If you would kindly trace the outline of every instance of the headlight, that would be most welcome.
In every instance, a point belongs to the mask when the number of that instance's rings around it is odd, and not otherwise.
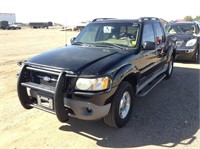
[[[104,77],[100,78],[94,78],[90,79],[86,78],[79,78],[76,83],[76,89],[80,90],[91,91],[99,91],[107,89],[109,87],[110,79],[107,77]]]
[[[197,40],[198,39],[193,39],[189,40],[186,44],[186,47],[194,46],[196,44]]]

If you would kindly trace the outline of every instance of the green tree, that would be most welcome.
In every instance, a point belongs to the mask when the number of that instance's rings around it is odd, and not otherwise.
[[[185,16],[184,19],[184,21],[193,21],[193,18],[190,16]]]
[[[194,19],[194,21],[196,21],[200,22],[200,16],[196,16]]]

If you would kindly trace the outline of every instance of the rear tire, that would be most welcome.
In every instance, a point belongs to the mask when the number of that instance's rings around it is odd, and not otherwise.
[[[105,124],[106,124],[112,127],[120,128],[127,124],[131,117],[131,115],[133,108],[133,99],[134,95],[133,93],[133,89],[130,83],[126,81],[123,81],[119,86],[115,93],[113,97],[113,99],[112,103],[111,108],[107,116],[103,118]]]
[[[166,75],[166,79],[167,79],[171,78],[172,72],[173,74],[173,69],[174,59],[172,55],[171,54],[171,58],[169,62],[168,63],[168,67],[165,73]]]

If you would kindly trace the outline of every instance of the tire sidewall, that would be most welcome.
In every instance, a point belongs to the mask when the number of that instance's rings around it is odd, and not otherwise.
[[[116,92],[116,94],[114,96],[113,100],[115,100],[112,106],[116,106],[112,109],[114,109],[115,123],[118,128],[120,128],[124,126],[130,119],[132,113],[133,107],[133,97],[134,97],[133,93],[133,89],[130,83],[126,82],[122,82],[122,84]],[[126,117],[122,119],[119,114],[119,112],[120,102],[123,95],[126,91],[130,94],[131,101],[129,102],[131,102],[130,105],[129,111]]]
[[[168,67],[166,73],[166,77],[167,79],[170,78],[173,72],[174,60],[172,54],[170,60],[168,63]],[[171,68],[172,67],[170,71],[170,64],[172,65]]]
[[[195,51],[195,53],[193,59],[194,64],[195,63],[199,63],[199,57],[200,59],[199,54],[199,46],[198,46]]]

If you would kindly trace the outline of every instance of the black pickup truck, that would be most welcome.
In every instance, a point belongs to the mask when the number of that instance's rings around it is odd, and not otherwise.
[[[108,19],[96,19],[85,27],[76,38],[71,39],[71,45],[45,52],[27,60],[22,61],[18,63],[22,68],[18,76],[18,83],[17,88],[18,92],[18,96],[23,107],[27,109],[35,108],[55,114],[60,122],[66,122],[71,116],[83,120],[95,120],[103,118],[104,122],[110,126],[119,128],[124,126],[130,119],[133,108],[133,104],[134,98],[144,96],[156,85],[165,78],[170,78],[173,71],[173,62],[176,56],[176,38],[173,36],[166,36],[162,24],[158,18],[147,18],[149,17],[132,20]]]

